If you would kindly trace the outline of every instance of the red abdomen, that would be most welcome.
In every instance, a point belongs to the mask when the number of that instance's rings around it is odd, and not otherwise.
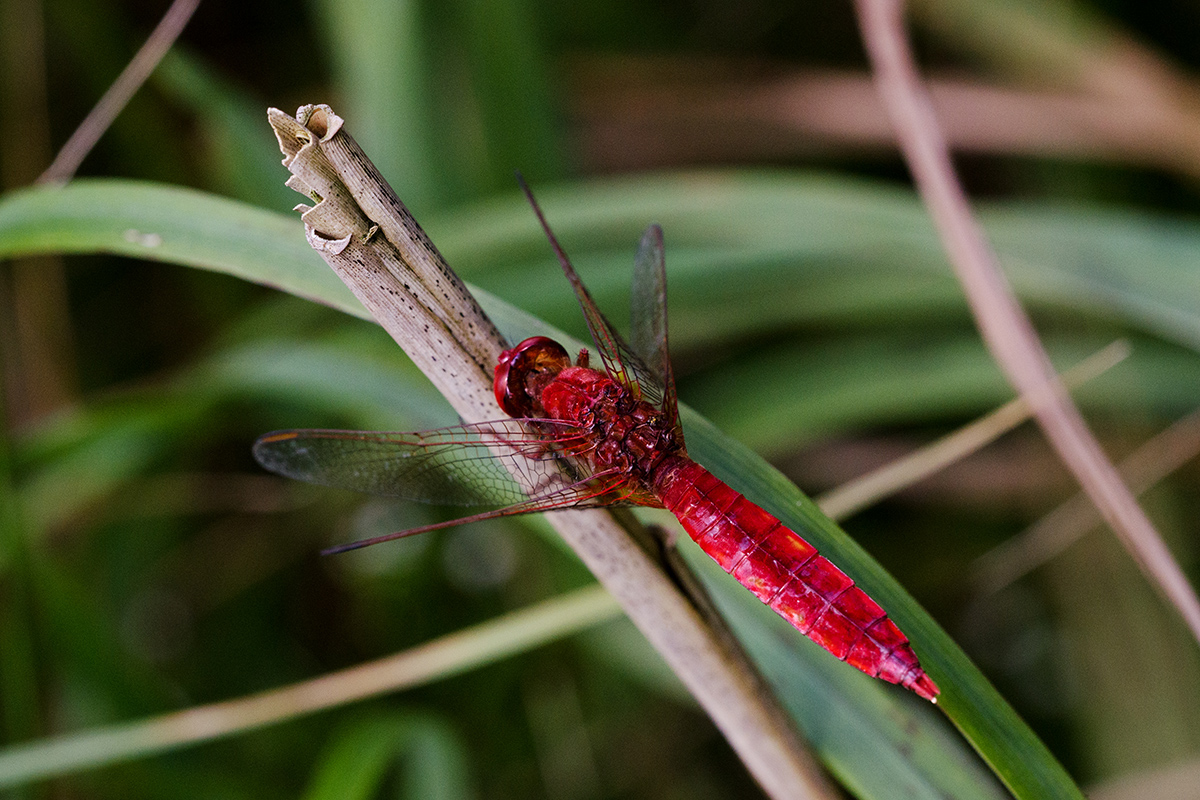
[[[907,638],[887,616],[847,575],[818,553],[814,547],[772,515],[751,502],[690,459],[674,456],[656,470],[653,488],[668,509],[674,513],[692,538],[725,570],[800,631],[829,652],[871,676],[901,685],[932,701],[940,690],[921,668]]]

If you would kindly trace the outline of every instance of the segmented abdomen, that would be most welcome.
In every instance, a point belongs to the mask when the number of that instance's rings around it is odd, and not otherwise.
[[[654,488],[666,507],[675,514],[691,537],[725,570],[800,631],[829,652],[871,676],[901,685],[932,701],[940,690],[921,668],[908,640],[878,605],[804,539],[690,459],[675,456],[656,471]]]

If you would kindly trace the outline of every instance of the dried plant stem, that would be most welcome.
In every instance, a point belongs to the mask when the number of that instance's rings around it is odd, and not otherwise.
[[[66,270],[61,256],[47,254],[14,259],[0,272],[0,334],[0,377],[6,397],[4,422],[14,429],[22,428],[78,399],[74,347],[68,306]],[[20,121],[7,130],[0,162],[0,185],[6,190],[28,185],[51,157],[45,49],[44,4],[38,0],[7,0],[0,4],[0,91],[7,120]]]
[[[987,346],[1014,387],[1029,403],[1049,440],[1144,573],[1180,613],[1196,639],[1200,642],[1200,602],[1175,560],[1086,425],[1053,370],[1032,325],[1014,296],[955,176],[949,152],[921,81],[905,34],[902,0],[856,0],[858,15],[879,90],[916,183],[936,225]]]
[[[294,119],[273,108],[268,115],[293,176],[287,184],[318,202],[312,207],[300,206],[309,241],[379,322],[432,381],[467,422],[483,422],[501,415],[492,396],[491,373],[505,342],[377,171],[343,128],[343,121],[326,106],[305,106]],[[659,562],[637,544],[608,511],[576,511],[547,514],[554,526],[691,691],[768,794],[779,799],[835,796],[746,656],[719,629],[718,621],[704,617],[668,576]]]
[[[1077,131],[1089,142],[1088,157],[1099,150],[1195,176],[1200,175],[1200,94],[1194,76],[1107,20],[1102,13],[1062,13],[1064,5],[1006,0],[982,3],[971,0],[912,0],[912,14],[925,30],[932,30],[943,41],[987,64],[990,71],[1042,88],[1052,86],[1075,95],[1075,104],[1093,105],[1093,110],[1076,119]]]
[[[66,182],[72,178],[84,159],[120,112],[146,80],[181,33],[198,6],[201,0],[175,0],[142,47],[63,146],[51,164],[36,181],[40,184]]]
[[[582,156],[589,166],[605,171],[660,167],[665,164],[752,158],[810,157],[814,148],[831,152],[892,150],[896,138],[869,73],[864,71],[796,70],[769,77],[745,77],[745,66],[737,62],[714,63],[696,58],[644,61],[622,57],[586,61],[574,74],[573,109]],[[1200,176],[1200,112],[1150,103],[1144,95],[1135,105],[1129,98],[1084,91],[1083,87],[1037,88],[965,78],[930,75],[925,79],[945,137],[955,152],[1030,154],[1091,161],[1137,163]]]
[[[1032,413],[1028,402],[1019,396],[988,414],[932,443],[848,482],[815,499],[824,514],[840,521],[925,478],[980,449],[1028,419]],[[1063,374],[1064,383],[1073,388],[1102,373],[1128,356],[1129,344],[1120,339]]]
[[[1078,494],[1056,508],[1022,533],[978,558],[974,563],[976,589],[980,592],[997,592],[1059,554],[1099,523],[1095,508],[1084,494]],[[1200,455],[1200,411],[1195,411],[1175,423],[1140,447],[1119,465],[1120,473],[1134,492],[1140,495],[1173,472]]]

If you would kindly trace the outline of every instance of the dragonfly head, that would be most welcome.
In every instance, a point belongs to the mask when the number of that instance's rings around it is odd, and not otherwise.
[[[546,337],[538,336],[526,339],[514,347],[503,352],[495,369],[494,391],[497,402],[504,412],[516,418],[545,416],[541,401],[542,391],[561,371],[571,365],[570,356],[560,344]]]

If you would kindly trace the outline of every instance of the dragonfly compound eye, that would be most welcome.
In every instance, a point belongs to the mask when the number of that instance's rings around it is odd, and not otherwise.
[[[541,405],[541,393],[560,371],[572,365],[566,350],[558,343],[546,337],[538,336],[529,338],[512,348],[503,352],[495,369],[494,391],[497,402],[504,412],[515,418],[540,416],[544,414]]]

